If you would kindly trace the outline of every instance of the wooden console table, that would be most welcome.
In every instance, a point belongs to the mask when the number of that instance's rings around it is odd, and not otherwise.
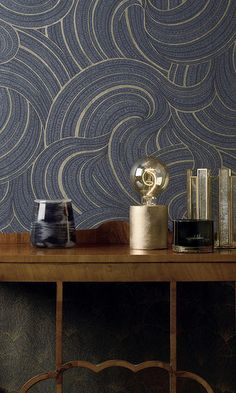
[[[93,244],[81,245],[72,249],[35,249],[29,243],[27,235],[19,236],[1,235],[0,243],[0,281],[11,282],[56,282],[57,289],[56,298],[56,361],[55,370],[34,376],[20,388],[19,393],[26,393],[34,385],[44,380],[52,378],[56,380],[56,393],[62,393],[63,387],[63,374],[66,370],[76,367],[81,367],[89,369],[95,372],[114,366],[127,368],[134,372],[151,367],[156,367],[164,369],[169,373],[170,387],[170,393],[176,393],[176,381],[178,377],[193,379],[201,385],[207,393],[214,393],[210,385],[200,376],[184,370],[177,370],[176,347],[176,298],[177,282],[186,281],[236,281],[236,250],[223,250],[208,254],[177,254],[169,250],[142,251],[130,250],[129,246],[120,244],[98,245]],[[63,282],[143,282],[164,281],[170,283],[170,360],[168,364],[158,360],[147,361],[137,364],[132,364],[124,360],[109,360],[96,365],[86,361],[76,360],[63,364],[62,355]]]

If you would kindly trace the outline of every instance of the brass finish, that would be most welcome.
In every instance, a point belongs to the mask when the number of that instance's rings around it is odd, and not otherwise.
[[[200,168],[202,169],[197,169],[197,175],[193,177],[192,170],[187,170],[187,219],[212,219],[212,211],[211,207],[212,203],[211,198],[211,181],[210,170],[205,168]]]
[[[28,392],[31,387],[45,380],[51,379],[55,379],[57,375],[57,372],[55,371],[51,372],[50,372],[37,375],[33,377],[24,384],[21,388],[18,393],[24,393]]]
[[[26,393],[33,386],[44,380],[49,379],[56,379],[59,373],[61,375],[68,370],[75,368],[84,368],[94,372],[99,373],[106,369],[113,367],[119,367],[126,368],[135,373],[148,368],[160,368],[165,370],[169,373],[171,382],[170,389],[170,393],[176,393],[176,378],[186,378],[191,379],[197,382],[205,389],[207,393],[214,393],[210,385],[200,376],[194,373],[186,371],[178,371],[174,370],[173,365],[163,362],[153,360],[151,361],[147,361],[137,364],[133,364],[129,362],[124,360],[115,359],[105,361],[99,364],[94,364],[90,362],[81,360],[77,360],[68,362],[62,365],[61,369],[56,372],[52,372],[41,374],[30,379],[21,389],[18,393]],[[173,359],[174,363],[176,363],[176,359]]]
[[[187,218],[192,219],[214,219],[215,225],[215,233],[217,234],[217,238],[215,242],[215,247],[226,248],[236,248],[236,176],[232,176],[231,169],[225,168],[221,168],[217,177],[211,175],[209,169],[197,169],[197,175],[193,177],[192,170],[187,170]],[[212,216],[214,210],[214,218]]]
[[[196,197],[197,193],[196,190],[197,184],[196,180],[196,176],[193,176],[192,174],[192,170],[188,169],[187,172],[187,218],[190,219],[196,219],[197,217],[197,207],[196,202],[197,204]]]
[[[203,378],[194,373],[186,371],[177,371],[176,374],[177,377],[180,378],[186,378],[194,380],[200,384],[205,390],[208,393],[214,393],[213,389],[211,387]]]
[[[231,170],[227,169],[220,169],[219,172],[219,221],[218,238],[220,247],[229,247],[231,242],[231,219],[232,221],[231,212]]]
[[[133,372],[136,373],[142,370],[149,368],[160,368],[170,372],[170,365],[164,362],[152,360],[143,362],[138,364],[133,364],[129,362],[124,360],[115,359],[113,360],[108,360],[103,362],[99,364],[94,364],[90,362],[81,360],[77,360],[68,362],[62,365],[60,369],[55,372],[50,372],[38,375],[32,378],[24,384],[24,386],[20,389],[19,393],[25,393],[33,386],[44,380],[51,379],[56,379],[59,373],[61,377],[64,372],[73,368],[84,368],[94,372],[98,373],[102,371],[111,367],[120,367],[128,369]],[[56,387],[59,388],[59,386]]]
[[[163,205],[144,205],[140,206],[130,206],[130,245],[131,249],[145,250],[158,249],[163,249],[167,248],[168,230],[168,211],[167,206]]]
[[[230,169],[225,168],[219,170],[219,224],[218,239],[219,247],[232,248],[236,248],[236,177],[232,175]]]
[[[71,361],[67,363],[66,363],[62,366],[62,370],[63,372],[72,368],[76,368],[80,367],[88,369],[96,373],[98,373],[102,371],[111,367],[119,367],[126,368],[135,373],[136,373],[147,368],[160,368],[170,372],[170,365],[167,363],[159,361],[151,360],[152,361],[147,361],[137,364],[133,364],[129,362],[124,360],[115,359],[113,360],[108,360],[103,362],[99,364],[93,364],[87,361],[78,360],[76,361]]]
[[[210,219],[212,218],[211,205],[211,193],[210,174],[210,170],[208,169],[203,168],[201,169],[197,169],[197,219]]]
[[[231,228],[231,241],[233,246],[236,247],[236,176],[232,176],[231,179],[231,201],[232,211]]]

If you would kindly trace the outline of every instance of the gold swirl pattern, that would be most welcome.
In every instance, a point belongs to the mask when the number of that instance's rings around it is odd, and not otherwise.
[[[18,50],[19,44],[19,39],[17,33],[13,27],[6,23],[5,24],[2,20],[0,27],[0,40],[1,44],[0,49],[0,64],[3,63],[10,61],[16,54]]]
[[[185,172],[187,168],[208,167],[215,173],[220,166],[228,166],[235,170],[236,134],[235,130],[236,96],[235,82],[236,78],[235,29],[236,6],[234,0],[187,0],[55,0],[46,2],[41,0],[1,0],[0,8],[0,210],[5,213],[0,215],[0,227],[3,232],[30,229],[30,218],[29,209],[34,198],[72,198],[75,209],[75,219],[77,227],[84,228],[94,227],[107,220],[128,219],[128,205],[139,202],[139,196],[132,190],[129,180],[129,171],[136,160],[148,154],[161,159],[167,164],[171,177],[169,187],[160,197],[160,202],[169,204],[170,218],[184,217],[185,211]]]

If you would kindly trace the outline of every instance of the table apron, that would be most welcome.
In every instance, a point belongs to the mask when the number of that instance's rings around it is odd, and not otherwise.
[[[236,263],[230,262],[192,262],[188,263],[184,262],[141,262],[135,263],[131,262],[111,263],[62,263],[42,262],[26,263],[0,262],[0,281],[9,282],[54,282],[58,281],[69,282],[133,282],[170,281],[236,281]]]

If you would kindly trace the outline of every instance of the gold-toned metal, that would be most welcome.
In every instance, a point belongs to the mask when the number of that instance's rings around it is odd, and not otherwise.
[[[78,360],[71,361],[64,364],[61,371],[64,372],[72,368],[78,368],[82,367],[90,370],[96,373],[102,372],[104,370],[113,367],[118,367],[125,368],[135,373],[148,368],[160,368],[170,372],[170,364],[168,363],[157,360],[151,360],[145,361],[141,363],[135,364],[129,362],[125,360],[117,359],[110,359],[98,364],[94,364],[88,361]]]
[[[196,200],[197,210],[197,219],[211,219],[211,195],[210,174],[210,170],[205,168],[200,168],[202,169],[197,169],[197,196]]]
[[[219,170],[219,227],[218,231],[219,247],[229,247],[231,243],[231,204],[231,169],[224,168]]]
[[[201,168],[203,169],[197,169],[197,175],[193,177],[192,170],[187,170],[187,219],[214,219],[215,247],[226,248],[236,248],[236,176],[232,176],[231,169],[225,168],[220,168],[218,176],[212,176],[209,169]]]
[[[197,169],[197,174],[195,177],[192,173],[192,170],[187,170],[187,219],[212,219],[211,198],[211,181],[210,170],[205,168],[200,168],[202,169]]]
[[[37,375],[29,379],[20,389],[18,393],[27,393],[31,388],[33,386],[43,381],[50,379],[56,379],[57,375],[57,372],[55,371],[50,371],[52,372],[48,372]]]
[[[236,248],[236,176],[233,176],[230,169],[224,168],[219,170],[219,214],[218,221],[219,219],[218,230],[218,243],[219,247],[224,248]]]
[[[212,388],[205,379],[204,379],[198,375],[192,372],[184,371],[177,371],[176,374],[178,378],[185,378],[189,379],[194,380],[200,385],[203,387],[206,393],[214,393],[213,389]]]
[[[190,219],[196,219],[196,176],[193,176],[192,171],[193,170],[189,169],[187,171],[187,218]]]
[[[163,249],[167,248],[168,232],[168,210],[167,206],[163,205],[144,205],[140,206],[130,206],[130,247],[133,249]]]
[[[233,247],[236,247],[236,176],[231,176],[231,216],[231,243]]]
[[[115,359],[107,360],[99,364],[94,364],[88,361],[80,360],[74,360],[63,364],[59,371],[61,375],[62,374],[67,371],[74,368],[82,368],[87,369],[97,374],[103,371],[112,367],[118,367],[125,368],[129,370],[134,373],[150,368],[159,368],[165,370],[169,373],[170,381],[170,393],[177,393],[176,387],[177,388],[176,384],[177,378],[185,378],[193,380],[197,382],[204,389],[206,393],[214,393],[214,392],[208,382],[203,378],[197,374],[188,371],[182,370],[180,371],[176,370],[176,342],[175,345],[174,357],[171,364],[156,360],[151,360],[145,361],[141,363],[135,364],[129,362],[125,360]],[[24,386],[20,389],[19,393],[26,393],[34,386],[45,380],[50,379],[56,379],[58,373],[54,372],[49,372],[44,374],[40,374],[32,378],[24,384]],[[176,330],[172,333],[176,336]]]

